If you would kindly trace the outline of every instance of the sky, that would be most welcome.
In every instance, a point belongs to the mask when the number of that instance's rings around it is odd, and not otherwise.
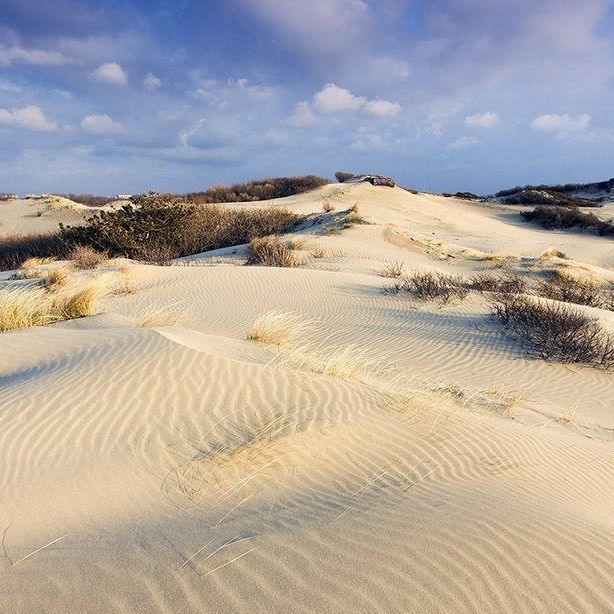
[[[337,170],[391,175],[403,186],[434,191],[469,191],[484,194],[519,184],[596,181],[614,177],[614,0],[158,0],[0,0],[0,192],[84,192],[100,194],[136,193],[151,189],[183,192],[201,190],[213,184],[292,174],[315,174],[331,177]]]

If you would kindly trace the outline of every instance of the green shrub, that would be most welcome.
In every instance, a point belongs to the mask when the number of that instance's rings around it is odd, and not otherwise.
[[[69,245],[85,245],[113,256],[121,256],[154,263],[163,264],[174,258],[229,246],[247,243],[254,238],[288,230],[304,218],[283,209],[270,207],[265,209],[230,208],[212,205],[201,205],[187,201],[175,195],[152,193],[132,199],[132,203],[112,212],[101,212],[89,219],[85,226],[71,227],[62,227],[62,238]]]

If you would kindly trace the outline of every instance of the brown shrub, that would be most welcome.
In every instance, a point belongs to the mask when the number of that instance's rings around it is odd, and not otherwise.
[[[597,284],[591,280],[587,280],[572,276],[563,271],[556,271],[549,279],[539,282],[536,288],[536,292],[540,295],[544,297],[559,301],[583,305],[610,310],[614,310],[614,289],[605,287]]]
[[[302,193],[328,184],[330,180],[312,175],[287,177],[271,178],[236,184],[230,186],[216,185],[205,191],[186,194],[186,198],[197,203],[221,203],[255,201],[275,199]]]
[[[79,269],[92,269],[103,263],[108,259],[108,255],[104,252],[98,251],[91,247],[82,245],[76,245],[70,252],[68,255],[68,259],[72,261],[74,266]]]
[[[448,275],[440,273],[422,272],[412,272],[404,277],[391,288],[387,289],[392,292],[398,292],[405,291],[412,294],[421,300],[429,300],[438,299],[445,303],[454,298],[463,298],[467,295],[468,291],[462,279],[456,276]]]
[[[614,365],[614,336],[603,328],[597,320],[591,318],[578,309],[558,303],[553,303],[517,294],[499,294],[492,302],[494,315],[512,334],[528,344],[532,351],[542,358],[564,362],[582,363],[609,368]]]
[[[295,255],[290,246],[280,241],[278,237],[274,236],[269,236],[251,240],[248,251],[248,259],[246,264],[251,265],[255,265],[279,267],[294,267],[299,264]]]
[[[518,275],[514,274],[510,274],[499,276],[481,272],[483,273],[476,273],[467,280],[462,282],[466,288],[480,292],[515,293],[520,293],[525,291],[527,286],[526,280]]]

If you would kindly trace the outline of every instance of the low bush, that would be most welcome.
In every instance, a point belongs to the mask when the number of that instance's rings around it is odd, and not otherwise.
[[[230,208],[213,205],[200,205],[186,201],[174,195],[153,193],[133,199],[133,203],[113,212],[102,212],[91,218],[83,227],[62,227],[62,238],[69,245],[85,245],[113,256],[122,256],[162,264],[174,258],[249,242],[254,238],[287,231],[305,219],[284,209],[271,207],[264,209]]]
[[[614,222],[601,220],[594,213],[582,211],[577,207],[539,206],[531,211],[526,211],[521,213],[522,218],[527,221],[536,223],[547,229],[567,229],[571,228],[590,229],[603,236],[614,236]]]
[[[587,199],[578,198],[574,198],[562,193],[546,188],[541,189],[529,188],[523,188],[506,194],[498,193],[497,196],[502,203],[516,205],[545,205],[561,207],[595,207],[599,205],[595,202]]]
[[[255,238],[250,242],[248,250],[248,259],[246,264],[253,265],[281,267],[296,267],[299,263],[290,245],[280,241],[278,237],[274,236],[266,236],[268,237]]]
[[[106,253],[97,251],[91,247],[82,245],[77,245],[68,253],[68,259],[71,260],[74,266],[79,269],[92,269],[105,262],[108,257]]]
[[[541,358],[563,362],[582,363],[609,368],[614,365],[614,336],[603,328],[598,321],[584,314],[581,310],[558,303],[554,303],[517,294],[498,294],[492,302],[494,316],[515,336],[521,339]]]
[[[323,178],[312,175],[290,177],[270,178],[254,181],[234,184],[230,186],[222,185],[211,186],[207,191],[190,193],[185,195],[186,199],[199,203],[207,204],[269,200],[290,196],[308,191],[330,183],[328,179]]]
[[[429,300],[438,299],[445,303],[454,298],[463,298],[467,295],[468,291],[462,279],[456,276],[448,275],[440,273],[424,272],[412,272],[399,280],[389,291],[396,292],[406,291],[412,294],[420,300]]]
[[[64,242],[60,233],[51,233],[47,234],[11,235],[0,238],[0,270],[9,270],[18,268],[23,262],[30,258],[56,258],[61,259],[66,258],[69,249]]]
[[[355,177],[354,173],[342,171],[339,171],[335,173],[335,177],[336,179],[339,183],[343,183]]]
[[[58,194],[56,195],[90,207],[101,207],[106,205],[118,199],[114,197],[102,196],[97,196],[89,194],[78,194],[70,193],[68,194]]]
[[[572,276],[562,271],[557,271],[549,278],[538,283],[536,289],[536,293],[544,297],[554,300],[610,310],[614,310],[614,289],[602,286],[590,280],[587,280]]]
[[[510,274],[498,276],[487,273],[476,273],[468,279],[461,281],[465,288],[481,292],[516,293],[520,293],[525,291],[527,287],[527,283],[525,279],[515,274]]]

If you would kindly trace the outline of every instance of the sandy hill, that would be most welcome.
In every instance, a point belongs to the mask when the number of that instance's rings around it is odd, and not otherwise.
[[[293,268],[245,266],[245,246],[189,257],[163,268],[115,259],[90,272],[68,271],[76,280],[93,279],[103,290],[96,316],[0,335],[0,532],[2,539],[0,610],[8,612],[59,611],[82,612],[610,612],[614,606],[614,411],[614,377],[606,370],[535,360],[492,319],[486,297],[473,293],[445,304],[382,291],[395,282],[383,276],[389,266],[467,275],[479,271],[535,274],[559,269],[604,283],[614,281],[612,240],[589,235],[547,231],[523,223],[508,208],[366,185],[333,185],[271,203],[304,214],[331,210],[329,224],[309,225],[291,237],[300,266]],[[365,222],[339,230],[334,215],[356,204]],[[614,312],[586,307],[606,326],[614,326]],[[275,345],[247,339],[249,330],[265,342],[267,322]],[[64,262],[41,267],[69,267]]]

